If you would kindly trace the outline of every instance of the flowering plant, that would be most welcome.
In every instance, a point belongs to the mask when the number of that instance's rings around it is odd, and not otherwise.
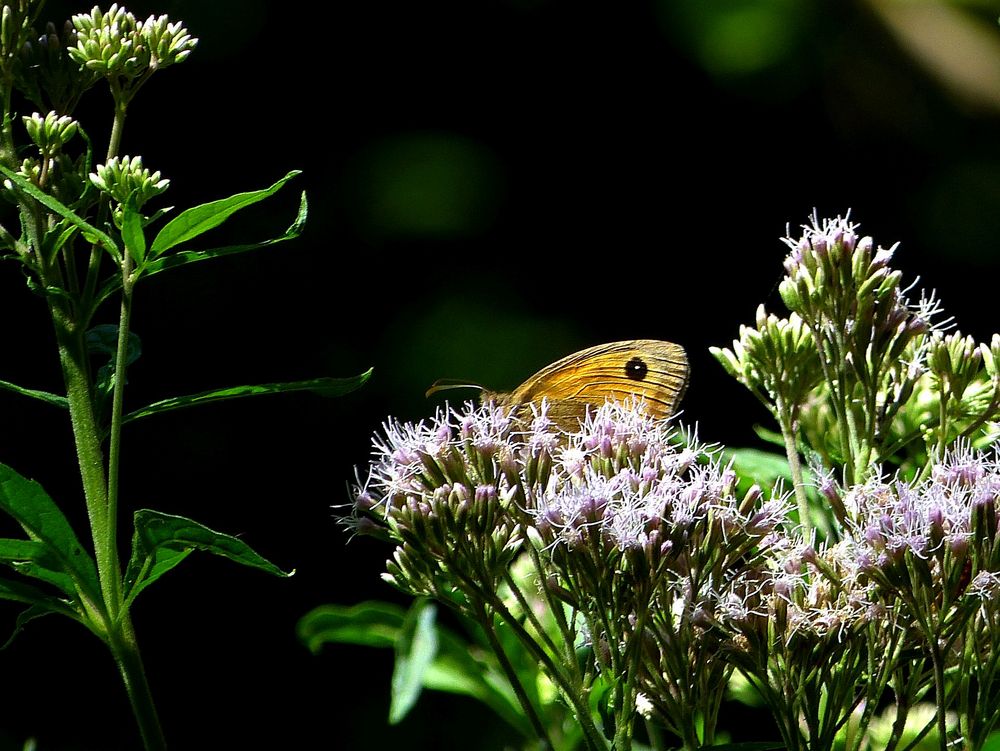
[[[369,606],[319,608],[301,621],[301,635],[315,648],[326,641],[359,641],[344,626],[360,619],[377,619],[395,629],[394,720],[407,712],[421,686],[479,695],[543,748],[629,749],[639,742],[692,749],[718,743],[720,702],[728,684],[744,681],[770,711],[783,745],[790,749],[907,749],[928,736],[943,750],[953,742],[980,749],[998,720],[998,591],[1000,568],[996,539],[1000,463],[987,449],[995,438],[1000,404],[1000,335],[981,345],[948,328],[932,295],[912,302],[891,264],[894,248],[878,248],[846,218],[813,219],[797,238],[789,237],[781,296],[790,313],[784,319],[758,308],[755,327],[744,326],[731,348],[711,348],[718,361],[762,402],[778,423],[787,483],[768,480],[759,454],[707,446],[681,427],[650,418],[640,402],[597,404],[576,430],[560,431],[548,418],[544,399],[525,417],[490,403],[443,409],[431,420],[412,424],[389,420],[374,441],[374,458],[357,484],[345,523],[354,533],[377,536],[395,546],[383,578],[419,600],[410,617]],[[433,600],[480,630],[493,656],[476,666],[454,660],[453,636],[426,616]],[[913,727],[927,701],[934,703],[931,718]],[[499,673],[510,691],[492,689]]]
[[[247,245],[199,249],[191,243],[239,211],[272,196],[298,173],[292,172],[265,189],[232,196],[181,211],[154,230],[169,210],[148,211],[147,204],[168,189],[170,181],[144,165],[142,157],[119,155],[127,109],[154,73],[186,60],[198,43],[182,24],[159,15],[140,20],[118,4],[73,16],[61,29],[49,23],[41,33],[34,28],[43,0],[20,0],[3,4],[0,14],[0,171],[4,203],[16,211],[0,225],[0,245],[6,258],[19,264],[31,291],[44,300],[53,325],[65,391],[59,395],[0,381],[0,387],[67,411],[72,428],[89,525],[89,545],[80,542],[66,512],[38,484],[0,464],[0,509],[20,524],[25,536],[0,539],[0,561],[15,575],[0,578],[0,598],[25,604],[16,629],[39,616],[55,612],[83,625],[108,647],[123,681],[146,749],[167,747],[146,677],[130,612],[137,597],[195,550],[207,551],[278,576],[290,575],[256,553],[246,542],[183,517],[149,509],[134,509],[131,528],[119,524],[122,427],[129,422],[201,403],[263,393],[304,389],[336,394],[358,387],[366,377],[240,386],[168,398],[126,412],[126,371],[140,354],[140,342],[129,326],[137,291],[148,277],[193,263],[278,243],[298,236],[306,217],[305,194],[296,221],[279,237]],[[93,141],[72,112],[86,91],[102,81],[110,91],[114,109],[107,151],[101,163],[94,164]],[[124,567],[119,559],[120,531],[132,537],[131,555]],[[118,309],[117,323],[97,323],[110,302]],[[25,106],[31,115],[15,116]]]

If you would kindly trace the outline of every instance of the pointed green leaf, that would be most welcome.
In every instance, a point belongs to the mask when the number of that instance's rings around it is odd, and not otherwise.
[[[134,190],[129,196],[123,206],[122,227],[122,238],[127,252],[137,266],[143,263],[146,253],[146,242],[143,230],[143,217],[139,212],[136,200],[136,193]]]
[[[422,690],[424,677],[437,652],[438,642],[435,624],[436,608],[430,600],[416,599],[407,614],[400,636],[395,646],[396,656],[391,685],[392,689],[389,724],[397,724],[403,720],[415,704]]]
[[[251,396],[304,391],[310,391],[326,397],[340,396],[351,392],[361,387],[369,378],[373,370],[369,370],[351,378],[321,378],[302,381],[239,386],[203,392],[196,394],[170,398],[143,407],[130,413],[123,418],[123,424],[156,414],[207,403],[222,401]]]
[[[68,220],[80,229],[84,236],[89,242],[102,245],[116,260],[120,260],[121,254],[115,241],[108,235],[84,220],[68,207],[38,188],[32,183],[0,163],[0,172],[21,190],[52,211]]]
[[[63,603],[52,598],[46,599],[34,602],[31,606],[19,613],[15,621],[14,629],[6,641],[0,646],[0,650],[6,649],[20,633],[29,622],[45,615],[54,614],[61,614],[78,621],[81,620],[75,612]]]
[[[140,592],[178,564],[193,550],[200,550],[224,557],[246,566],[259,569],[278,576],[287,577],[292,575],[295,571],[286,573],[258,554],[244,542],[233,536],[218,532],[190,519],[147,509],[139,509],[134,515],[133,551],[125,573],[124,586],[126,603],[131,603]]]
[[[65,516],[40,485],[23,477],[6,465],[0,464],[0,510],[5,511],[19,523],[31,539],[45,544],[57,570],[70,576],[79,589],[95,600],[100,599],[97,573],[94,561],[82,547]]]
[[[55,600],[50,593],[24,581],[15,580],[11,580],[0,578],[0,599],[30,604],[40,601],[47,600]],[[68,610],[72,611],[66,606]]]
[[[526,737],[532,737],[533,731],[523,712],[511,687],[492,654],[485,651],[471,650],[469,643],[450,630],[436,625],[438,648],[435,657],[423,674],[424,688],[472,697],[485,704]],[[316,608],[301,618],[297,626],[298,637],[314,653],[318,653],[326,643],[343,643],[385,648],[394,646],[401,638],[406,611],[397,605],[380,601],[366,601],[353,606],[325,605]]]
[[[300,619],[297,625],[297,636],[314,655],[327,643],[344,643],[376,647],[392,647],[398,639],[405,619],[405,609],[393,604],[379,601],[368,601],[352,606],[326,605],[315,608]]]
[[[39,390],[25,388],[9,382],[4,381],[0,381],[0,389],[4,389],[45,402],[54,406],[68,409],[68,401],[66,397]]]
[[[534,731],[524,712],[510,683],[491,652],[482,652],[480,658],[474,657],[469,645],[451,631],[439,628],[439,642],[438,653],[424,675],[424,686],[428,689],[469,696],[478,700],[490,708],[500,717],[526,737],[534,737]]]
[[[145,278],[161,272],[193,263],[246,252],[266,247],[297,238],[301,233],[307,209],[305,192],[301,198],[299,212],[295,221],[281,236],[260,242],[195,251],[180,251],[176,253],[154,258],[148,253],[146,263],[142,266],[141,275]],[[96,297],[96,304],[105,301],[121,288],[121,278],[117,275],[109,279],[101,288]]]
[[[36,578],[54,585],[70,596],[76,596],[76,589],[73,578],[68,574],[61,571],[59,562],[44,543],[32,540],[0,538],[0,562],[10,566],[17,572],[29,577]]]
[[[165,225],[157,235],[150,249],[151,257],[156,258],[175,246],[188,241],[221,224],[233,214],[271,196],[279,190],[301,171],[291,171],[267,189],[237,194],[229,197],[194,207],[184,211]]]
[[[80,232],[79,227],[74,224],[67,219],[63,219],[54,226],[52,230],[48,231],[45,236],[43,253],[46,262],[51,263],[59,252],[65,245],[68,242]]]

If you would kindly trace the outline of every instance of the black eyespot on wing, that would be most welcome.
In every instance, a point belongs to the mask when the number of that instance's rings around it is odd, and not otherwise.
[[[637,356],[630,359],[625,365],[625,373],[626,377],[632,380],[641,381],[645,379],[648,372],[648,367],[644,361]]]

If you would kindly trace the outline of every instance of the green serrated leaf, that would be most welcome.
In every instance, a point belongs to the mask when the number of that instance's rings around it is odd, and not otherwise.
[[[38,188],[32,183],[0,163],[0,172],[21,190],[52,211],[68,220],[80,230],[88,241],[103,246],[118,262],[121,258],[121,253],[115,241],[108,235],[84,220],[68,207]]]
[[[144,222],[142,216],[139,212],[136,200],[136,191],[132,191],[123,206],[122,225],[122,238],[127,252],[137,266],[143,263],[146,253],[146,242],[143,230]]]
[[[731,743],[709,746],[702,746],[700,751],[771,751],[777,749],[781,749],[785,747],[784,743],[777,741],[767,741],[763,742],[743,742]]]
[[[38,483],[25,478],[6,465],[0,464],[0,508],[14,518],[23,528],[31,540],[44,543],[52,557],[53,565],[60,573],[68,574],[73,580],[78,590],[95,600],[100,599],[96,566],[92,557],[82,548],[66,517]]]
[[[393,647],[398,639],[405,619],[405,610],[393,604],[379,601],[366,601],[353,606],[326,605],[315,608],[300,619],[297,625],[298,637],[314,655],[327,643],[344,643],[375,647]]]
[[[266,189],[238,194],[191,208],[183,212],[166,224],[157,235],[150,248],[150,257],[156,258],[177,245],[188,241],[220,225],[233,214],[273,195],[291,179],[298,175],[301,171],[291,171],[278,181]]]
[[[125,572],[124,587],[126,604],[132,603],[139,593],[179,563],[193,550],[200,550],[224,557],[246,566],[259,569],[276,576],[289,577],[295,572],[285,572],[261,556],[240,539],[211,529],[193,520],[148,509],[140,509],[134,513],[134,529],[131,558]]]
[[[436,607],[430,600],[416,599],[407,614],[399,638],[396,643],[396,656],[391,684],[392,690],[389,723],[395,725],[403,720],[415,704],[423,687],[424,677],[436,654],[438,646],[437,632],[435,627]]]
[[[196,394],[170,398],[146,406],[130,413],[123,418],[123,424],[149,416],[166,412],[208,403],[261,395],[307,391],[328,397],[345,395],[361,387],[369,378],[374,370],[370,370],[351,378],[321,378],[302,381],[239,386],[203,392]]]
[[[68,401],[66,397],[39,390],[25,388],[9,382],[4,381],[0,381],[0,388],[33,398],[58,407],[68,409]]]

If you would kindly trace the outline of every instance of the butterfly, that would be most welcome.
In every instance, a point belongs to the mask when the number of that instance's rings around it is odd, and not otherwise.
[[[632,398],[641,400],[647,413],[656,418],[667,418],[673,414],[686,389],[690,367],[685,352],[680,345],[660,340],[628,340],[598,345],[569,355],[541,369],[508,394],[482,388],[482,399],[513,410],[516,416],[520,416],[529,409],[530,404],[540,404],[544,397],[548,406],[547,416],[563,430],[576,430],[589,411],[610,400],[625,401]],[[427,391],[428,395],[442,389],[460,385],[439,381]]]

